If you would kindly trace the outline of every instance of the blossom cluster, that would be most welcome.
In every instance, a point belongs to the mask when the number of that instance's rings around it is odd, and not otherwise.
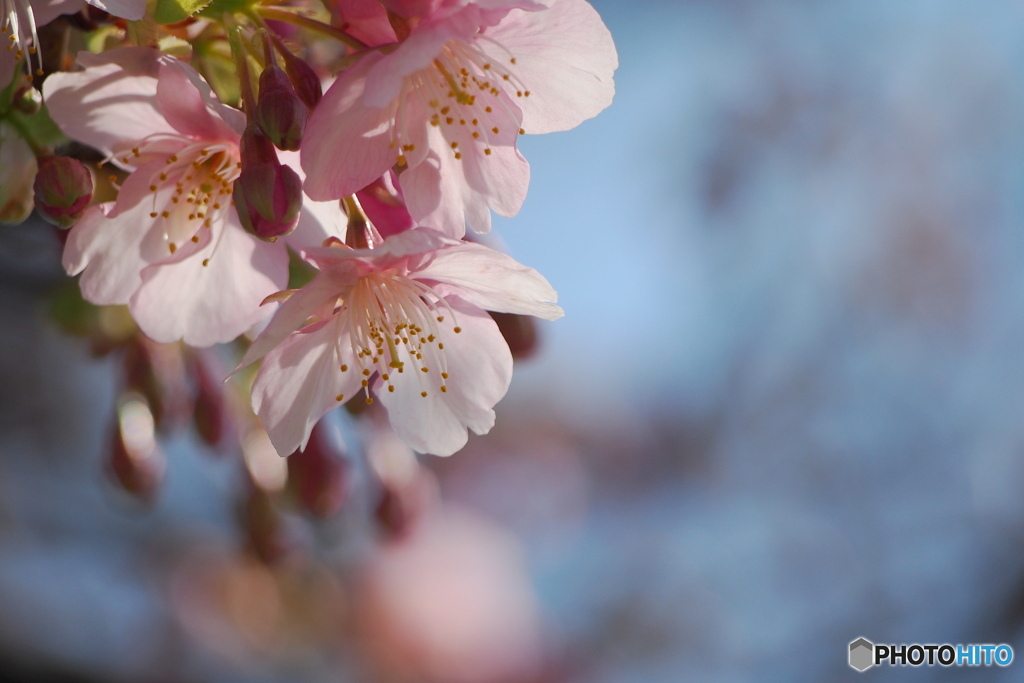
[[[543,276],[475,237],[491,228],[491,212],[513,217],[526,199],[530,168],[516,145],[519,135],[569,130],[611,104],[617,57],[610,33],[586,0],[331,0],[276,5],[275,0],[3,0],[2,24],[10,48],[0,56],[0,220],[14,224],[35,210],[66,231],[63,264],[92,305],[125,305],[138,329],[152,341],[201,347],[242,339],[249,343],[237,370],[260,363],[251,384],[251,406],[281,456],[306,447],[315,423],[332,408],[353,400],[383,404],[395,434],[416,451],[447,456],[465,445],[468,430],[486,434],[511,380],[512,352],[495,319],[502,314],[560,318],[556,292]]]

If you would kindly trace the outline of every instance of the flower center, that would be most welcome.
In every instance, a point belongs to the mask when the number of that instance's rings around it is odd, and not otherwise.
[[[424,398],[436,389],[443,393],[447,392],[446,382],[449,378],[439,326],[449,314],[454,317],[454,313],[441,296],[427,285],[393,271],[373,272],[361,278],[351,291],[338,314],[343,317],[342,325],[349,333],[351,352],[357,367],[353,370],[362,374],[361,386],[367,391],[372,373],[378,371],[389,392],[394,392],[398,375],[405,375],[401,381],[417,382]],[[341,372],[349,372],[348,365],[340,365]],[[457,333],[462,331],[457,325],[453,330]]]
[[[401,93],[394,106],[391,148],[397,151],[396,163],[401,167],[407,163],[406,154],[417,149],[406,129],[408,125],[421,125],[421,120],[412,121],[407,112],[412,98],[427,111],[429,124],[441,130],[456,160],[462,160],[464,149],[481,151],[484,157],[492,155],[491,145],[513,145],[516,135],[526,132],[520,128],[522,116],[512,97],[528,97],[532,94],[510,69],[516,64],[516,58],[509,53],[507,65],[493,60],[476,45],[452,39],[445,45],[429,67],[407,76]]]
[[[167,134],[158,134],[146,139],[140,144],[115,155],[123,163],[137,168],[147,164],[158,169],[150,172],[148,189],[152,203],[151,218],[155,219],[162,230],[169,252],[173,254],[185,240],[200,242],[199,232],[222,220],[230,205],[234,182],[241,170],[238,144],[224,141],[194,141],[184,137]]]

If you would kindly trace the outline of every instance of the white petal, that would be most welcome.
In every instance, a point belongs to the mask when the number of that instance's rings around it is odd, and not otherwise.
[[[182,339],[188,344],[201,347],[232,340],[271,314],[272,307],[260,305],[265,297],[287,286],[288,256],[284,245],[264,242],[247,233],[237,222],[237,216],[232,210],[222,226],[201,231],[202,240],[195,252],[170,262],[150,266],[142,274],[143,283],[129,303],[132,314],[141,330],[156,341],[170,342]]]
[[[259,416],[279,454],[286,457],[300,447],[304,449],[314,425],[328,410],[339,404],[338,395],[344,400],[355,394],[360,386],[361,376],[352,369],[342,373],[339,366],[347,360],[354,367],[353,360],[338,356],[339,336],[336,324],[332,321],[306,332],[294,334],[265,356],[254,383],[252,394],[253,409]],[[350,346],[347,336],[339,340],[343,354]]]
[[[519,263],[509,256],[478,244],[466,243],[461,245],[442,250],[424,267],[418,270],[414,275],[417,279],[428,279],[456,286],[461,297],[474,304],[489,311],[533,315],[550,321],[564,316],[562,309],[556,305],[557,293],[539,272]]]
[[[455,297],[447,299],[456,315],[445,314],[445,322],[438,324],[438,336],[445,346],[443,350],[423,358],[430,371],[424,374],[406,354],[404,373],[392,373],[390,382],[395,388],[394,392],[388,391],[385,382],[379,381],[377,387],[378,396],[387,409],[392,427],[404,442],[417,451],[439,455],[450,455],[463,447],[468,439],[467,428],[478,434],[487,433],[495,422],[494,406],[506,393],[511,379],[512,358],[507,344],[490,316],[478,308]],[[441,378],[441,371],[448,372],[448,379]],[[447,390],[443,392],[439,389],[443,382]],[[453,332],[457,324],[461,332]]]

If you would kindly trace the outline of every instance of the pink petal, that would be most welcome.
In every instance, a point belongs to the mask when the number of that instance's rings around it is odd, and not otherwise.
[[[346,0],[342,2],[336,2],[333,12],[335,26],[345,26],[348,33],[370,47],[396,42],[396,37],[394,31],[389,22],[384,7],[376,0]]]
[[[371,54],[346,72],[329,88],[309,119],[301,151],[301,163],[306,175],[304,190],[314,200],[336,199],[356,192],[380,177],[394,162],[397,155],[390,147],[390,111],[364,107],[359,102],[366,83],[366,72],[380,57]]]
[[[63,266],[70,275],[81,273],[80,288],[85,299],[98,305],[126,304],[141,283],[141,271],[152,262],[143,257],[141,244],[152,224],[147,207],[139,206],[114,218],[108,218],[99,205],[90,208],[70,231],[63,255]]]
[[[431,65],[445,43],[453,38],[470,39],[476,32],[477,26],[464,20],[456,20],[427,24],[416,30],[392,52],[373,63],[367,75],[367,84],[360,103],[369,108],[379,108],[387,106],[397,98],[402,87],[404,78]]]
[[[308,319],[326,304],[335,301],[337,297],[354,284],[356,277],[354,266],[346,268],[336,268],[322,272],[304,287],[290,297],[278,310],[267,326],[250,346],[241,362],[240,367],[250,364],[267,354],[272,349],[280,344],[291,334],[305,325]]]
[[[485,34],[498,45],[481,40],[478,44],[494,58],[504,64],[531,93],[529,97],[516,98],[523,111],[523,127],[527,133],[543,133],[569,129],[594,116],[610,104],[614,93],[613,74],[618,65],[617,53],[611,36],[597,12],[584,0],[555,0],[549,9],[535,12],[513,11],[498,25]],[[508,65],[509,54],[516,59],[515,65]]]
[[[304,449],[314,425],[332,407],[339,405],[338,396],[348,399],[358,392],[362,377],[352,369],[341,373],[340,365],[346,362],[355,368],[354,360],[344,355],[339,356],[338,349],[344,354],[351,352],[348,336],[340,336],[336,324],[329,322],[313,327],[310,331],[293,335],[265,356],[252,388],[252,405],[279,454],[288,455],[300,448]]]
[[[145,13],[146,5],[146,0],[87,0],[90,4],[103,10],[114,16],[130,20],[138,20],[142,18]]]
[[[130,301],[130,311],[143,332],[158,342],[172,342],[182,338],[189,345],[201,347],[232,340],[271,314],[273,308],[259,306],[265,297],[287,286],[288,256],[284,245],[264,242],[246,233],[232,210],[219,231],[201,230],[202,240],[191,254],[191,246],[182,247],[186,256],[177,255],[180,259],[147,267],[142,274],[143,283]]]
[[[378,396],[387,409],[392,427],[404,442],[417,451],[439,455],[450,455],[463,447],[467,440],[467,427],[478,434],[487,433],[493,425],[495,417],[493,407],[506,393],[511,379],[512,357],[507,345],[490,316],[475,306],[454,297],[447,299],[457,316],[446,315],[444,323],[439,324],[439,338],[444,342],[443,367],[450,377],[442,381],[439,375],[440,367],[434,362],[430,373],[416,371],[411,361],[406,359],[406,372],[391,379],[395,392],[385,390],[383,382],[378,381]],[[447,391],[442,393],[438,386],[444,381]],[[454,333],[456,322],[461,331]]]
[[[157,74],[160,65],[174,59],[150,48],[128,47],[110,50],[101,54],[79,53],[79,63],[86,67],[85,71],[53,73],[43,84],[43,96],[51,116],[64,133],[107,154],[119,143],[140,140],[152,134],[175,132],[156,107]]]
[[[303,255],[324,270],[359,259],[375,270],[387,269],[406,261],[409,257],[427,253],[450,246],[462,243],[431,229],[414,229],[389,237],[375,249],[356,249],[333,247],[323,247],[304,250]]]
[[[59,16],[67,14],[74,14],[81,10],[85,3],[80,0],[29,0],[37,26],[44,26]],[[141,18],[141,13],[137,18]]]
[[[196,139],[227,140],[236,141],[245,124],[245,117],[241,112],[217,104],[210,88],[194,70],[183,62],[175,60],[170,63],[162,64],[159,70],[156,94],[157,106],[170,125],[179,132]],[[229,119],[233,126],[226,123],[225,119]]]
[[[415,273],[416,279],[433,280],[457,287],[459,296],[473,304],[490,311],[531,315],[550,320],[558,319],[564,315],[562,309],[554,303],[557,299],[557,293],[539,272],[519,263],[507,255],[479,244],[463,243],[464,244],[439,251],[428,264]]]

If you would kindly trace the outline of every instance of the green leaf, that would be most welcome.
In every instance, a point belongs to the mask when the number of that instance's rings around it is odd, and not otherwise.
[[[211,0],[157,0],[153,17],[157,23],[163,25],[181,22],[204,8],[210,4]]]

